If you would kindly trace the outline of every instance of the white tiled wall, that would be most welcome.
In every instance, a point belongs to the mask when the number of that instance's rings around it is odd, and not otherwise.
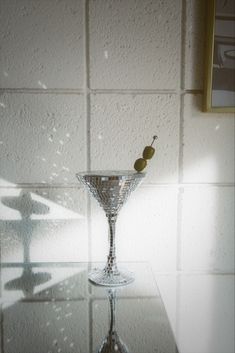
[[[181,250],[182,268],[186,270],[218,271],[222,269],[229,272],[233,270],[234,262],[234,187],[223,187],[213,186],[205,188],[200,186],[195,187],[187,187],[183,190],[182,197],[182,207]]]
[[[64,261],[68,262],[79,261],[88,261],[88,242],[86,209],[87,209],[86,195],[83,189],[57,188],[47,188],[33,189],[27,188],[16,188],[0,189],[1,201],[0,209],[1,215],[1,257],[2,261],[7,263],[28,262],[39,262]]]
[[[173,94],[172,95],[148,94],[127,95],[113,94],[97,94],[91,97],[91,168],[95,170],[98,169],[132,169],[135,159],[142,154],[143,148],[146,144],[150,144],[153,134],[158,134],[159,138],[154,161],[149,162],[148,172],[144,183],[173,183],[177,182],[178,174],[179,134],[179,101],[177,95]]]
[[[91,88],[122,89],[173,89],[179,87],[180,67],[180,38],[181,16],[181,0],[152,1],[130,0],[129,1],[91,0],[89,9],[90,21],[90,72]]]
[[[1,3],[1,12],[0,16],[1,28],[1,56],[0,60],[1,72],[0,88],[36,88],[40,89],[55,88],[79,88],[83,87],[84,71],[84,6],[83,1],[58,1],[54,0],[50,1],[10,0],[12,1],[3,0]]]
[[[235,126],[234,121],[230,114],[222,113],[218,114],[214,113],[208,114],[202,113],[200,110],[202,103],[201,95],[190,95],[186,94],[184,97],[184,117],[183,140],[184,145],[183,154],[183,182],[188,183],[234,183],[234,160],[235,156],[234,131]]]
[[[46,185],[49,183],[75,183],[75,173],[86,168],[86,139],[84,107],[84,99],[82,95],[54,94],[44,94],[18,93],[12,92],[10,93],[2,94],[0,98],[2,106],[0,115],[1,123],[0,137],[1,143],[1,155],[0,168],[1,172],[0,181],[1,185],[7,182],[18,183],[41,183]]]
[[[201,0],[187,0],[183,1],[184,11],[183,25],[184,29],[182,40],[183,40],[183,51],[182,64],[184,67],[182,87],[186,89],[203,89],[203,73],[204,69],[203,65],[204,59],[204,54],[205,22],[205,2]]]
[[[118,255],[120,260],[150,260],[155,272],[188,271],[233,271],[233,243],[234,221],[233,207],[234,167],[234,117],[230,114],[207,114],[201,112],[204,44],[204,0],[155,1],[145,0],[111,0],[15,1],[1,0],[0,115],[0,180],[1,202],[0,206],[1,262],[8,263],[22,262],[27,255],[30,261],[43,262],[67,262],[105,259],[107,232],[104,215],[95,202],[87,203],[87,195],[80,189],[74,173],[88,169],[131,169],[136,158],[140,156],[144,146],[150,143],[154,134],[159,136],[155,157],[149,164],[145,181],[122,210],[118,224]]]

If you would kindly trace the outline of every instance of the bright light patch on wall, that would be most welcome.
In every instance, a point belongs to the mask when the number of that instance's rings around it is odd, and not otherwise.
[[[39,86],[44,89],[48,89],[47,88],[46,84],[42,82],[39,80],[38,83]]]
[[[88,261],[88,252],[87,231],[85,215],[69,209],[69,204],[73,201],[68,190],[52,189],[37,189],[38,194],[26,188],[16,188],[14,184],[2,179],[2,185],[8,186],[0,189],[0,218],[2,227],[0,232],[1,240],[1,257],[2,263],[29,263],[33,262]],[[84,210],[83,204],[84,200],[83,193],[79,193],[77,209]],[[61,196],[59,200],[57,196]]]
[[[0,184],[2,187],[9,186],[13,187],[17,185],[16,184],[8,181],[4,179],[0,178]]]
[[[206,188],[203,186],[185,187],[183,197],[182,241],[186,250],[182,252],[182,267],[187,271],[202,271],[207,269],[216,270],[219,262],[221,262],[221,266],[226,266],[226,259],[223,255],[223,251],[229,253],[231,250],[228,245],[230,241],[228,243],[223,239],[229,236],[230,232],[229,227],[230,222],[229,209],[228,211],[229,205],[225,205],[224,200],[220,200],[221,194],[219,189],[215,187]],[[222,218],[227,221],[222,223]]]
[[[7,198],[12,198],[19,197],[21,190],[22,189],[0,189],[0,219],[1,221],[6,220],[21,220],[22,218],[20,211],[7,206],[7,205],[1,201]]]
[[[176,254],[177,204],[177,194],[178,188],[174,186],[172,188],[155,186],[143,186],[137,188],[130,196],[126,203],[121,210],[117,220],[116,235],[116,241],[117,261],[149,261],[153,266],[154,270],[163,271],[167,271],[175,268],[176,258]],[[108,224],[103,210],[101,209],[96,201],[92,199],[92,215],[91,219],[92,225],[92,259],[95,261],[105,261],[107,256],[108,248]]]
[[[211,180],[215,180],[218,173],[218,163],[215,157],[213,156],[207,156],[205,157],[196,159],[192,159],[190,164],[188,164],[185,173],[187,176],[187,180],[191,180],[194,181],[196,176],[197,180],[198,178],[198,174],[202,174],[202,175],[206,176],[206,179]]]

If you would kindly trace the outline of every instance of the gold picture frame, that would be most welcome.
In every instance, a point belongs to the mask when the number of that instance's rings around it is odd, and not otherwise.
[[[205,75],[204,88],[203,111],[206,112],[235,112],[235,102],[233,96],[235,97],[235,33],[231,33],[231,26],[235,25],[235,12],[233,6],[233,0],[207,0],[207,11],[206,17],[207,19],[206,42]],[[225,11],[224,14],[221,9],[224,5]],[[217,31],[221,31],[221,35],[218,35]],[[230,8],[226,10],[226,6],[230,6]],[[220,104],[226,101],[226,105]],[[227,52],[233,55],[228,56]],[[234,82],[232,84],[232,78],[234,78]],[[218,11],[218,3],[220,7]],[[231,13],[231,7],[233,10]]]

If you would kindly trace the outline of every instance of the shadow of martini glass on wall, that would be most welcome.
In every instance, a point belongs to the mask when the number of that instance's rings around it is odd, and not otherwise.
[[[101,345],[96,352],[97,353],[129,353],[129,351],[127,347],[123,341],[122,343],[122,341],[118,334],[116,330],[115,321],[116,323],[116,290],[112,288],[107,291],[108,296],[110,313],[109,324],[109,330],[107,335],[104,339]]]
[[[32,269],[32,265],[30,263],[30,244],[33,232],[34,226],[34,221],[31,220],[31,216],[34,214],[39,215],[44,215],[49,213],[49,207],[42,203],[37,201],[33,200],[29,192],[21,191],[20,195],[16,197],[2,197],[2,203],[6,206],[16,210],[20,212],[22,219],[18,222],[17,220],[15,229],[18,235],[22,242],[23,246],[23,271],[21,276],[8,282],[4,286],[6,290],[22,290],[25,297],[33,295],[35,287],[44,283],[45,283],[51,279],[50,273],[44,272],[40,272],[34,273]]]

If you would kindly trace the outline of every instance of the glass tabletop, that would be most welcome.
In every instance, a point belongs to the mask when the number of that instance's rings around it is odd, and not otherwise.
[[[1,300],[2,308],[2,353],[73,353],[120,352],[127,353],[174,353],[178,352],[164,306],[149,266],[145,263],[129,263],[123,265],[135,273],[135,281],[126,286],[113,289],[92,285],[87,279],[87,274],[91,267],[98,264],[81,263],[77,264],[69,264],[49,265],[45,267],[28,265],[13,267],[2,267],[2,276]],[[108,349],[109,339],[115,341],[114,350]]]

